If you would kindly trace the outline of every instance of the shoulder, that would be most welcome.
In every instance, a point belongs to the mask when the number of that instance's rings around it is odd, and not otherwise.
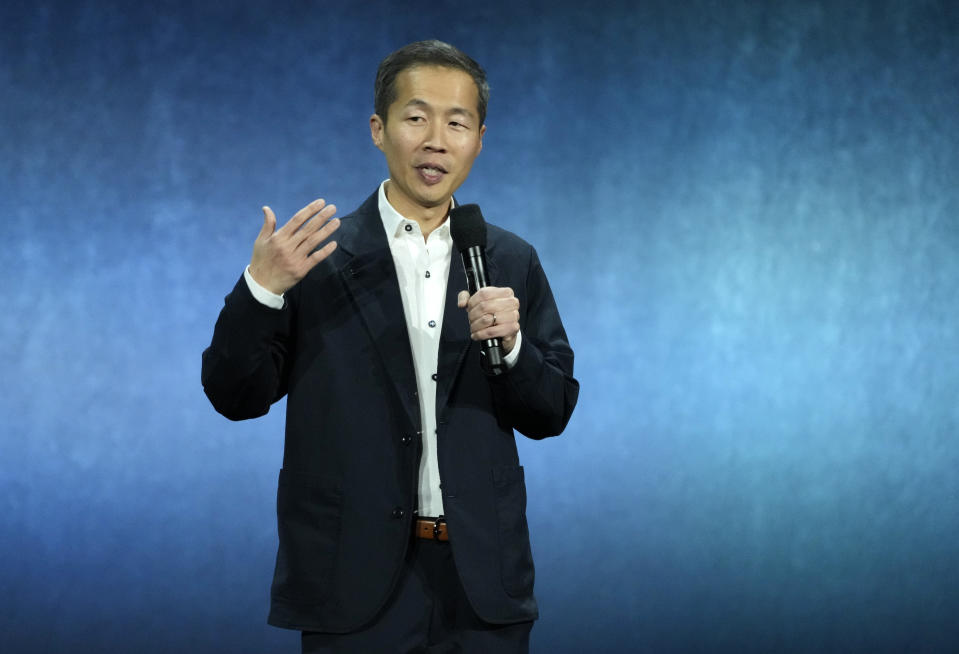
[[[361,205],[351,212],[341,217],[341,226],[334,239],[345,239],[362,238],[365,233],[381,225],[378,203],[378,192],[374,191]]]
[[[511,257],[520,255],[528,257],[534,253],[534,249],[532,245],[521,237],[510,231],[493,224],[487,223],[487,250],[491,257],[496,253],[500,256],[507,256]]]
[[[544,275],[537,253],[533,245],[515,233],[492,224],[488,224],[486,253],[490,264],[496,272],[493,278],[500,280],[500,284],[513,286],[515,291],[521,286],[527,285],[540,278]]]

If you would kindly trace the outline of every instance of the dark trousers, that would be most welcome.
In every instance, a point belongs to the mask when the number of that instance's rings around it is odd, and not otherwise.
[[[302,632],[302,653],[307,654],[344,654],[349,653],[380,654],[444,653],[481,654],[528,654],[532,622],[503,625],[484,623],[473,611],[456,572],[449,543],[413,538],[403,572],[392,597],[373,623],[359,631],[347,634],[333,634],[314,632]]]

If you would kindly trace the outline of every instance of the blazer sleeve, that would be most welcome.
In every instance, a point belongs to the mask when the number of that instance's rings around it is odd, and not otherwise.
[[[521,303],[521,327],[523,338],[518,359],[513,367],[504,374],[489,377],[498,416],[512,427],[529,437],[537,439],[560,434],[566,427],[577,401],[580,383],[573,377],[574,357],[548,282],[535,250],[530,246],[524,289],[525,306]]]
[[[285,395],[287,387],[288,365],[292,358],[292,338],[293,310],[288,299],[282,310],[265,306],[253,297],[242,275],[231,293],[226,296],[223,307],[216,322],[212,342],[202,355],[201,381],[205,392],[215,409],[230,420],[241,420],[261,416],[267,413],[271,404]]]

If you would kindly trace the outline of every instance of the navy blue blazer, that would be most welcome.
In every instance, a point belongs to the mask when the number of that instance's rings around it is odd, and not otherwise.
[[[344,218],[335,236],[339,247],[286,294],[285,308],[274,310],[255,301],[242,277],[227,297],[202,362],[202,386],[216,410],[234,421],[264,415],[275,401],[287,394],[285,446],[277,493],[279,546],[271,595],[271,625],[311,631],[350,632],[370,622],[387,601],[402,568],[417,504],[416,493],[422,434],[412,356],[396,272],[374,194],[356,212]],[[450,270],[437,369],[437,448],[444,506],[454,559],[466,593],[479,617],[494,624],[533,620],[539,615],[533,592],[534,573],[526,516],[526,486],[514,439],[514,429],[534,439],[562,433],[576,404],[579,386],[573,375],[573,355],[546,278],[533,247],[512,233],[489,225],[487,253],[491,284],[512,287],[520,302],[521,348],[515,367],[499,377],[488,377],[479,366],[479,345],[471,340],[465,311],[455,304],[458,291],[468,288],[464,271],[455,253]]]

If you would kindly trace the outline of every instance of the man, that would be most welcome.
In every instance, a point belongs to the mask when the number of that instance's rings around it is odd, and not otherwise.
[[[302,630],[304,652],[525,652],[537,607],[533,592],[533,567],[525,512],[526,491],[512,430],[536,439],[561,433],[568,421],[578,396],[571,349],[534,248],[509,232],[489,226],[487,250],[490,285],[469,297],[462,261],[453,252],[449,216],[453,197],[482,148],[488,92],[484,71],[466,54],[441,41],[414,42],[388,56],[378,69],[370,128],[373,142],[385,155],[390,177],[356,212],[339,221],[334,206],[317,199],[279,229],[269,207],[248,268],[226,300],[203,360],[203,387],[217,411],[234,420],[265,415],[273,401],[288,395],[285,446],[277,499],[279,548],[271,597],[270,624]],[[501,338],[508,371],[488,376],[479,362],[480,341]]]

